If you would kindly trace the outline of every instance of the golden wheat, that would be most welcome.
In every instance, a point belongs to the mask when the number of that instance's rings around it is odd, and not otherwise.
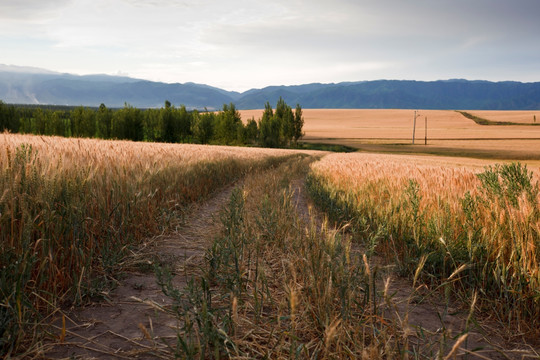
[[[61,302],[81,301],[87,296],[99,294],[121,268],[121,264],[132,249],[142,241],[175,227],[181,220],[188,204],[204,198],[220,187],[234,181],[253,169],[266,167],[282,161],[294,151],[211,146],[145,143],[21,135],[0,134],[0,266],[1,322],[5,324],[3,332],[10,335],[0,343],[0,352],[26,347],[31,328],[35,329],[36,315],[49,313]]]
[[[425,271],[442,281],[463,265],[469,269],[462,283],[456,282],[457,290],[470,295],[471,288],[478,287],[485,296],[479,301],[485,309],[494,307],[500,321],[534,331],[540,315],[538,293],[540,286],[539,200],[537,183],[539,178],[538,171],[527,171],[529,175],[519,175],[523,168],[518,164],[509,164],[482,169],[476,165],[450,165],[460,161],[417,156],[354,154],[333,154],[312,165],[312,176],[319,185],[323,206],[340,208],[337,213],[344,220],[359,224],[360,230],[382,231],[383,237],[378,246],[379,251],[390,259],[398,260],[403,268],[416,269],[416,259],[426,255],[429,259]],[[530,175],[531,183],[526,179]]]

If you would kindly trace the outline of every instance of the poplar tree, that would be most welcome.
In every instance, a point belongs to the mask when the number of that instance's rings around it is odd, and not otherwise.
[[[293,137],[295,145],[296,145],[299,139],[304,135],[302,129],[303,131],[304,120],[301,107],[298,103],[296,106],[294,117],[293,127],[294,129],[293,133]]]

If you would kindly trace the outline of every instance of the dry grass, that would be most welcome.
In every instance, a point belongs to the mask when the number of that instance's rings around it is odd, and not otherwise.
[[[223,231],[208,251],[204,275],[193,282],[191,287],[176,292],[164,287],[179,305],[188,303],[179,314],[185,325],[179,335],[178,357],[189,359],[205,358],[216,359],[228,358],[239,359],[278,359],[401,358],[407,350],[399,347],[403,340],[401,328],[386,326],[376,308],[380,299],[376,296],[373,281],[366,258],[356,251],[351,251],[350,242],[338,232],[318,223],[308,215],[299,218],[295,204],[298,193],[293,192],[290,183],[305,175],[309,159],[292,160],[276,169],[247,178],[242,189],[234,192],[228,206],[222,213]]]
[[[389,279],[381,286],[379,269],[371,264],[369,257],[343,229],[334,229],[312,212],[303,194],[302,183],[312,159],[291,159],[275,169],[247,177],[241,188],[234,191],[228,205],[221,213],[222,230],[208,250],[202,276],[193,279],[186,288],[174,289],[164,281],[164,289],[175,301],[178,316],[183,325],[179,333],[175,357],[190,359],[253,359],[444,359],[459,358],[469,353],[480,358],[487,358],[497,354],[492,347],[481,349],[469,342],[472,318],[477,303],[473,300],[463,325],[454,329],[446,328],[445,310],[429,308],[440,320],[432,331],[409,322],[418,310],[417,303],[421,302],[423,285],[422,266],[430,266],[427,255],[418,259],[414,284],[407,299],[397,299]],[[463,276],[467,269],[462,268],[447,276],[442,284],[449,294],[454,282]],[[385,159],[381,159],[379,175],[382,180],[398,167],[383,170]],[[341,159],[330,155],[329,164]]]
[[[172,163],[186,165],[204,161],[217,161],[228,158],[251,161],[273,156],[285,156],[298,152],[294,150],[202,145],[154,143],[123,141],[104,141],[96,139],[69,138],[49,136],[24,135],[4,133],[0,135],[0,144],[3,149],[9,149],[13,150],[22,144],[29,144],[38,151],[38,156],[54,165],[61,159],[64,168],[83,165],[94,166],[111,166],[141,168],[151,166],[164,168]]]
[[[86,297],[99,296],[102,291],[116,282],[116,277],[131,249],[144,239],[173,229],[178,225],[190,203],[203,199],[216,189],[237,179],[253,169],[272,166],[290,155],[292,151],[208,146],[141,143],[2,134],[0,138],[0,317],[0,353],[7,354],[30,348],[32,343],[40,334],[36,325],[41,317],[54,311],[59,304],[85,301]]]
[[[482,126],[454,111],[446,110],[420,110],[416,125],[415,146],[411,146],[412,141],[414,110],[378,109],[368,110],[360,109],[303,109],[304,119],[305,142],[336,144],[358,148],[364,151],[400,153],[422,153],[455,156],[467,156],[479,158],[540,160],[540,126]],[[468,111],[472,114],[495,121],[533,122],[534,111]],[[243,119],[254,117],[260,118],[262,110],[241,111]],[[424,147],[425,139],[425,120],[426,116],[428,120],[428,145]]]
[[[520,165],[512,164],[482,169],[477,166],[482,162],[468,160],[466,165],[462,159],[445,159],[416,156],[361,154],[332,154],[312,166],[310,182],[313,193],[323,207],[333,215],[336,220],[349,221],[355,232],[365,239],[389,260],[394,261],[403,272],[414,273],[420,258],[425,257],[427,261],[423,269],[425,280],[436,285],[460,269],[467,269],[451,287],[464,298],[472,297],[475,290],[482,294],[477,305],[510,328],[518,328],[529,335],[537,333],[540,305],[538,295],[540,288],[540,246],[538,182],[540,172],[524,170]]]

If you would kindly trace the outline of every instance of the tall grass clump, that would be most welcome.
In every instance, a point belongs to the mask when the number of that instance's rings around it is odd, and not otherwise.
[[[105,288],[114,285],[118,273],[131,250],[145,239],[159,234],[178,225],[188,205],[205,197],[218,188],[234,181],[251,169],[271,167],[282,161],[289,153],[276,151],[269,153],[258,149],[173,145],[56,138],[3,134],[0,139],[0,354],[6,357],[32,350],[42,332],[37,325],[61,305],[81,303],[89,297],[100,296]]]
[[[457,167],[443,167],[418,158],[365,154],[339,155],[329,156],[312,166],[312,171],[308,177],[308,187],[314,199],[337,222],[348,222],[358,240],[369,241],[373,249],[395,263],[403,274],[414,274],[420,261],[425,258],[422,274],[423,281],[435,287],[457,271],[461,274],[451,284],[457,295],[469,301],[477,291],[479,295],[477,306],[508,326],[532,335],[537,334],[540,318],[540,222],[538,177],[525,166],[518,163],[493,165],[480,169]]]

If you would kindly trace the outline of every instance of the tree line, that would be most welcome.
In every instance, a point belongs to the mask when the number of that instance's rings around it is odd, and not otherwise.
[[[122,109],[111,109],[102,104],[97,108],[84,107],[66,108],[9,105],[0,101],[0,130],[16,133],[109,139],[155,142],[233,145],[257,145],[265,147],[284,147],[294,145],[303,135],[302,129],[304,122],[301,105],[297,104],[294,110],[280,97],[274,110],[267,101],[261,118],[257,121],[253,118],[244,123],[234,103],[224,104],[222,109],[218,112],[187,110],[185,106],[176,107],[167,100],[160,109],[139,109],[126,104]]]

